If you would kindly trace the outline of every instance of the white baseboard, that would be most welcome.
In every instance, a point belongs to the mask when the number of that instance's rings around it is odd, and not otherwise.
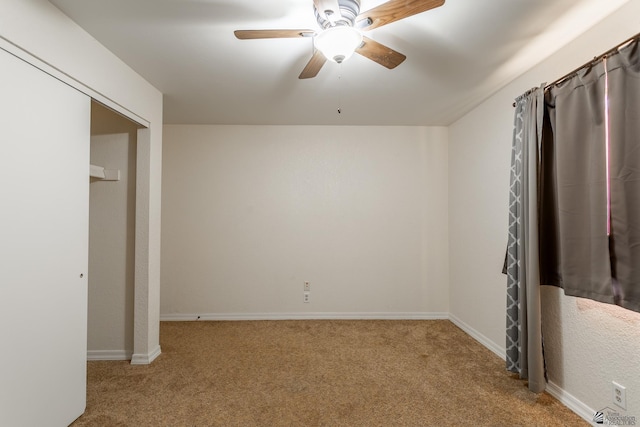
[[[87,350],[87,361],[114,361],[131,360],[132,356],[132,352],[123,350]]]
[[[254,320],[441,320],[449,318],[449,314],[445,312],[433,312],[429,313],[423,312],[370,312],[354,313],[332,312],[314,312],[312,313],[213,313],[191,314],[164,314],[160,316],[160,321],[194,321],[198,320],[207,321],[231,321]]]
[[[548,393],[585,420],[593,425],[593,417],[595,411],[572,395],[562,389],[551,381],[547,383],[546,390]],[[450,314],[449,316],[450,320],[465,332],[504,360],[506,359],[506,353],[504,349],[455,316]]]
[[[161,353],[161,349],[159,345],[157,347],[147,354],[143,354],[137,353],[132,355],[131,360],[131,365],[145,365],[149,364],[158,357]]]
[[[585,420],[593,425],[594,425],[593,417],[596,411],[591,408],[578,399],[576,397],[565,391],[554,383],[550,381],[547,384],[546,391],[552,396]]]
[[[506,360],[506,354],[505,349],[494,342],[467,324],[455,316],[456,315],[449,314],[449,320],[465,332],[487,348],[493,352],[498,356],[504,360]]]

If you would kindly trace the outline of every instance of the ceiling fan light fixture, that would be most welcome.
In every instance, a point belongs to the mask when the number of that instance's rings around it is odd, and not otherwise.
[[[327,59],[337,63],[341,63],[345,60],[349,58],[362,43],[362,34],[355,28],[348,26],[335,26],[327,29],[317,35],[314,39],[315,46]]]

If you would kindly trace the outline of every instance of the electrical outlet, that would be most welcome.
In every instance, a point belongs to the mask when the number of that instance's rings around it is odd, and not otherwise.
[[[304,292],[303,295],[303,302],[305,303],[309,303],[310,301],[310,292]]]
[[[306,281],[304,283],[304,291],[306,292],[310,292],[310,282]]]
[[[613,403],[626,411],[626,388],[614,381],[612,382],[613,388]]]

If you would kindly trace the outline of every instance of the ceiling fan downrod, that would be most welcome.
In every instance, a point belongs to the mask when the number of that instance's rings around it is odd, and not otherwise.
[[[340,10],[335,11],[330,9],[319,11],[314,3],[314,8],[315,16],[320,28],[325,29],[336,26],[346,26],[353,27],[356,19],[360,12],[360,0],[337,0],[338,8]]]

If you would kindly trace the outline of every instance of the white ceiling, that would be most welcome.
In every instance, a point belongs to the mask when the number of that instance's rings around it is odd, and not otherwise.
[[[164,122],[174,124],[404,125],[449,125],[497,90],[621,6],[625,0],[449,0],[441,7],[368,32],[367,36],[406,55],[407,60],[392,71],[358,54],[339,65],[328,61],[315,79],[299,80],[298,76],[312,54],[312,40],[307,38],[255,40],[237,40],[232,33],[237,29],[317,29],[312,0],[49,0],[164,94]],[[385,0],[361,0],[361,12],[373,8]]]

